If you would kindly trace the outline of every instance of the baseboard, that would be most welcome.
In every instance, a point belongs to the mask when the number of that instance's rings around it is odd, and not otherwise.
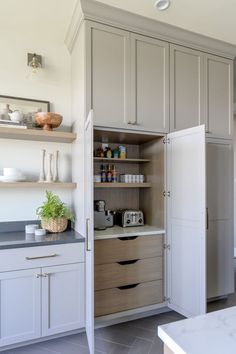
[[[121,312],[109,315],[98,317],[95,320],[95,328],[98,328],[105,327],[117,324],[134,320],[141,318],[147,317],[171,311],[171,309],[167,307],[166,303],[156,305],[148,306],[141,308]]]

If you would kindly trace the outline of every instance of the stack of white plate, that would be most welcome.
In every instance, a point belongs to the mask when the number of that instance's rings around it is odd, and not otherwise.
[[[19,169],[13,168],[3,168],[3,175],[0,175],[0,182],[10,182],[8,183],[17,182],[21,182],[26,180],[26,178]]]

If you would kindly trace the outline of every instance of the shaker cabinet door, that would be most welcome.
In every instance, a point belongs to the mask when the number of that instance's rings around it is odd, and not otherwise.
[[[170,118],[171,130],[172,132],[197,126],[205,123],[205,109],[204,105],[205,100],[204,87],[204,53],[184,47],[175,45],[170,45]]]
[[[207,55],[206,60],[206,81],[207,103],[207,130],[208,136],[223,138],[232,138],[233,132],[233,64],[232,60],[227,59],[211,55]]]
[[[131,117],[132,129],[156,132],[169,132],[169,43],[144,36],[133,34],[131,34]]]
[[[46,336],[68,331],[78,329],[84,327],[84,263],[80,263],[76,264],[72,264],[52,267],[46,267],[42,269],[42,309],[43,307],[42,316],[42,335]]]
[[[88,22],[87,25],[86,51],[87,55],[86,61],[87,71],[87,88],[88,92],[87,107],[87,116],[91,108],[94,112],[94,125],[98,126],[122,128],[127,128],[127,124],[129,119],[130,96],[130,54],[129,56],[130,47],[129,32],[128,32],[104,25]]]
[[[23,270],[0,273],[0,329],[0,346],[3,346],[30,340],[41,337],[41,271],[40,267],[35,269]]]

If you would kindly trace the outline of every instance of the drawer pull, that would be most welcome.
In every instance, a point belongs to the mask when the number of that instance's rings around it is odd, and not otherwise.
[[[141,283],[136,283],[136,284],[121,286],[117,288],[121,290],[131,289],[136,287]]]
[[[59,255],[55,253],[53,254],[42,256],[37,256],[29,257],[25,257],[26,260],[33,260],[47,258],[52,258],[57,256]]]
[[[117,263],[121,265],[125,265],[134,264],[139,261],[139,259],[135,259],[135,260],[122,261],[118,262]]]
[[[139,236],[129,236],[127,237],[119,237],[118,239],[122,241],[130,240],[134,240]]]

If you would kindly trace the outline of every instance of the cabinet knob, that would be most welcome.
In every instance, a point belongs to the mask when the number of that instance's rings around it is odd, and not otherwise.
[[[43,273],[42,276],[43,277],[45,278],[49,276],[49,274],[47,273]]]
[[[36,278],[40,278],[41,276],[41,274],[35,274]]]

